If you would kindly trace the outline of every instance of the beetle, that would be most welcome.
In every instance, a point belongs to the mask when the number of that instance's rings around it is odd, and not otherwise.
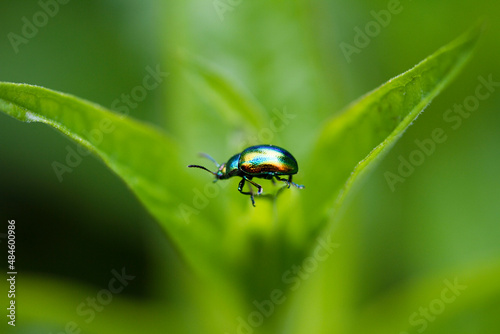
[[[253,207],[255,207],[254,195],[252,191],[248,192],[243,191],[243,187],[246,181],[258,188],[258,195],[262,194],[263,189],[261,185],[252,180],[252,178],[260,178],[274,181],[274,178],[279,181],[286,183],[289,189],[291,184],[299,189],[303,189],[305,187],[292,182],[292,176],[298,172],[298,164],[295,158],[285,149],[271,145],[255,145],[247,148],[240,153],[234,155],[225,163],[219,164],[212,157],[207,154],[203,153],[201,155],[215,163],[217,167],[217,171],[213,172],[205,167],[198,165],[187,165],[191,168],[199,168],[205,170],[214,175],[216,179],[213,181],[228,179],[234,176],[242,177],[237,190],[244,195],[250,195]],[[285,176],[288,175],[288,180],[279,176]]]

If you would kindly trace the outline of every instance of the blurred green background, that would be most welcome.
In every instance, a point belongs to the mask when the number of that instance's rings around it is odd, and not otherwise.
[[[221,159],[241,149],[236,138],[220,126],[210,99],[197,93],[196,84],[183,69],[181,53],[201,56],[244,85],[267,111],[285,108],[299,116],[278,138],[298,156],[310,149],[315,133],[304,133],[303,129],[319,124],[358,97],[408,69],[477,22],[478,18],[486,18],[486,29],[473,58],[456,80],[432,103],[352,197],[339,226],[338,240],[352,253],[352,264],[342,269],[360,289],[350,302],[362,308],[411,278],[442,272],[447,273],[434,279],[438,293],[443,279],[464,278],[500,261],[500,187],[499,164],[500,91],[493,92],[455,131],[442,119],[445,111],[474,93],[480,75],[500,82],[500,3],[493,1],[401,1],[402,11],[348,62],[340,47],[342,42],[353,44],[356,26],[362,29],[373,19],[371,12],[386,9],[390,1],[234,1],[222,15],[216,5],[227,1],[72,1],[59,7],[59,12],[15,53],[7,34],[21,34],[24,16],[30,19],[42,9],[36,1],[0,1],[0,80],[35,84],[78,96],[111,108],[114,100],[141,84],[148,67],[159,67],[170,75],[130,111],[130,116],[157,125],[185,142],[187,164],[199,151],[208,152]],[[29,298],[32,309],[53,305],[75,305],[108,285],[111,270],[124,267],[137,278],[119,295],[136,307],[120,309],[122,317],[136,316],[140,305],[169,305],[188,320],[197,316],[184,302],[196,281],[169,240],[122,182],[92,155],[84,157],[81,164],[59,182],[50,163],[65,160],[68,146],[76,150],[76,144],[42,123],[26,125],[0,113],[0,210],[2,221],[16,219],[20,295],[44,288],[47,281],[68,282],[50,301]],[[500,325],[495,320],[500,310],[500,295],[481,298],[481,286],[469,285],[462,300],[470,305],[457,310],[458,316],[444,315],[429,323],[426,333],[499,333]],[[448,138],[403,182],[390,189],[384,173],[396,173],[402,157],[407,158],[417,147],[414,141],[427,139],[435,128],[443,128]],[[65,323],[76,317],[72,308],[55,320],[48,311],[47,322],[24,316],[19,305],[19,323],[29,333],[32,325],[53,332],[62,331]],[[146,318],[179,333],[187,329],[158,314]],[[321,321],[320,314],[328,314],[328,305],[313,304],[323,312],[311,307],[311,321]],[[326,275],[340,268],[330,260],[318,274]],[[203,119],[193,115],[200,107],[208,110]],[[203,148],[191,136],[205,137]],[[73,286],[86,286],[86,291],[76,294]],[[102,318],[112,317],[116,311],[102,311]],[[392,317],[389,312],[375,322],[384,322]],[[414,333],[418,327],[409,326],[400,330]],[[415,310],[432,300],[425,297]],[[87,333],[99,331],[89,326]]]

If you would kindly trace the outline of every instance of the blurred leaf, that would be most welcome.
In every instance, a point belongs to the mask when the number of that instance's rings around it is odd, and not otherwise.
[[[149,209],[159,217],[169,210],[164,207],[172,203],[172,198],[176,196],[173,191],[172,180],[167,173],[157,172],[171,169],[177,159],[176,146],[172,140],[158,130],[127,118],[110,112],[97,105],[69,95],[52,91],[44,88],[24,84],[0,83],[0,108],[8,114],[24,122],[39,122],[47,124],[59,130],[88,149],[94,152],[116,173],[122,177],[130,188],[136,192],[139,197]],[[64,167],[53,164],[52,167],[58,170],[62,168],[60,175],[64,174]],[[76,159],[74,163],[66,166],[76,168]],[[160,200],[163,205],[153,204]]]
[[[213,252],[217,251],[211,245],[220,233],[219,229],[223,221],[217,221],[211,224],[199,224],[195,228],[188,228],[185,216],[195,209],[189,206],[193,200],[186,165],[180,162],[178,156],[178,145],[170,138],[159,130],[118,114],[112,113],[97,105],[70,95],[53,91],[40,87],[23,84],[0,83],[0,109],[13,117],[25,122],[41,122],[54,127],[99,156],[111,170],[121,177],[142,203],[176,242],[190,262],[198,269],[207,268],[221,262],[218,257],[213,257]],[[66,163],[53,162],[52,166],[57,174],[64,174],[68,169],[76,168],[80,160],[76,151],[73,156],[66,159]],[[205,214],[197,220],[203,222],[210,214],[210,210],[205,210]],[[184,216],[181,208],[185,208]]]
[[[394,78],[361,98],[346,109],[342,114],[328,122],[321,131],[306,173],[316,176],[321,169],[321,177],[310,178],[307,182],[308,190],[315,193],[307,196],[309,203],[305,207],[318,217],[317,221],[323,221],[327,210],[333,207],[335,212],[351,188],[360,175],[375,165],[376,160],[386,154],[408,127],[425,108],[459,72],[471,54],[480,34],[480,28],[476,27],[437,51],[410,70]],[[335,164],[326,166],[323,162],[335,160]]]
[[[95,301],[98,293],[105,290],[94,286],[89,286],[61,279],[26,273],[26,275],[19,279],[25,290],[17,296],[17,302],[25,306],[18,309],[19,315],[23,320],[18,322],[16,327],[20,329],[38,328],[38,331],[31,331],[31,333],[62,333],[67,327],[68,323],[74,324],[82,333],[113,333],[118,331],[125,334],[143,331],[152,332],[157,325],[166,328],[174,328],[178,326],[180,314],[179,310],[185,306],[179,306],[175,308],[145,300],[128,298],[120,293],[112,295],[109,304],[99,304],[99,312],[92,312],[92,308],[88,302],[92,297]],[[137,322],[135,317],[140,317],[146,323]],[[182,333],[181,328],[176,328],[176,332]],[[49,329],[41,331],[45,324]],[[129,284],[134,284],[133,279]],[[126,290],[126,286],[122,288]]]
[[[215,107],[215,108],[221,115],[222,119],[227,119],[232,126],[250,126],[254,129],[259,129],[263,127],[265,116],[265,111],[258,101],[244,88],[242,84],[231,78],[221,69],[204,59],[184,53],[182,57],[187,70],[191,77],[193,83],[201,84],[201,86],[197,91],[201,92]]]
[[[358,311],[353,333],[362,333],[367,331],[371,333],[399,333],[405,330],[410,333],[423,332],[424,326],[422,308],[435,307],[436,301],[443,303],[446,311],[441,314],[435,313],[437,322],[444,322],[448,321],[455,323],[468,312],[485,307],[492,307],[500,295],[500,285],[498,280],[500,276],[499,258],[476,264],[470,264],[466,267],[456,272],[433,272],[424,277],[419,277],[387,291],[365,305]],[[429,322],[428,326],[436,326],[436,324]],[[497,333],[499,327],[498,322],[495,328]]]

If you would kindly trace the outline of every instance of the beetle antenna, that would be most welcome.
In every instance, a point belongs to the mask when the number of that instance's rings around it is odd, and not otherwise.
[[[199,155],[208,159],[212,161],[217,167],[218,169],[220,166],[214,158],[213,158],[209,155],[205,153],[199,153]]]
[[[204,167],[199,165],[188,165],[187,167],[191,168],[195,167],[193,168],[199,168],[207,171],[217,177],[217,174],[216,173],[211,171]]]

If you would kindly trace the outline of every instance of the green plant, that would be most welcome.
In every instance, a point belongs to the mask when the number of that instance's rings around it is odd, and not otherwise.
[[[194,173],[186,168],[187,163],[195,163],[195,155],[182,145],[182,141],[153,127],[106,110],[99,106],[73,96],[30,85],[6,83],[0,83],[0,110],[24,122],[43,122],[57,129],[96,154],[122,179],[173,240],[189,264],[203,279],[205,289],[194,289],[192,299],[200,304],[198,317],[207,320],[201,327],[204,332],[235,332],[242,319],[248,323],[248,316],[257,310],[263,318],[262,330],[269,332],[299,333],[307,328],[305,319],[312,313],[304,310],[296,319],[288,319],[301,304],[322,299],[317,309],[338,311],[336,318],[317,326],[317,332],[331,333],[334,320],[338,321],[336,330],[354,327],[358,316],[349,295],[350,277],[341,273],[332,277],[335,287],[329,290],[331,298],[321,298],[321,286],[316,289],[304,283],[313,274],[318,277],[323,273],[318,258],[309,259],[322,246],[324,258],[331,254],[340,269],[348,266],[347,259],[334,255],[336,248],[349,246],[335,244],[331,238],[342,204],[354,185],[392,146],[429,103],[455,76],[470,56],[479,35],[477,27],[441,49],[410,70],[394,78],[356,101],[339,114],[333,114],[318,128],[310,128],[308,133],[297,133],[296,136],[314,137],[311,133],[320,133],[307,150],[296,156],[302,169],[295,180],[307,187],[301,194],[293,189],[275,195],[270,184],[263,186],[269,195],[258,199],[257,208],[250,207],[248,198],[236,194],[235,184],[213,186],[205,174]],[[210,99],[230,127],[248,137],[269,126],[272,115],[266,113],[253,98],[216,68],[203,60],[184,54],[181,58],[193,83],[200,86],[200,92]],[[166,325],[183,328],[189,320],[176,317],[177,311],[165,306]],[[316,264],[307,277],[294,269],[314,260]],[[379,332],[404,330],[405,324],[382,324]],[[209,196],[198,206],[195,201],[211,185],[215,195]],[[126,320],[121,324],[123,332],[136,330]],[[52,321],[65,321],[62,315],[48,314]],[[210,312],[215,308],[219,318],[208,320]],[[153,313],[153,308],[139,311],[148,320],[147,311]],[[186,121],[185,132],[195,132]],[[114,328],[112,321],[99,329]],[[405,305],[401,298],[390,305]],[[202,146],[204,138],[195,139]],[[424,281],[421,291],[427,293]],[[133,307],[124,302],[123,308]],[[303,285],[300,295],[296,290]]]

